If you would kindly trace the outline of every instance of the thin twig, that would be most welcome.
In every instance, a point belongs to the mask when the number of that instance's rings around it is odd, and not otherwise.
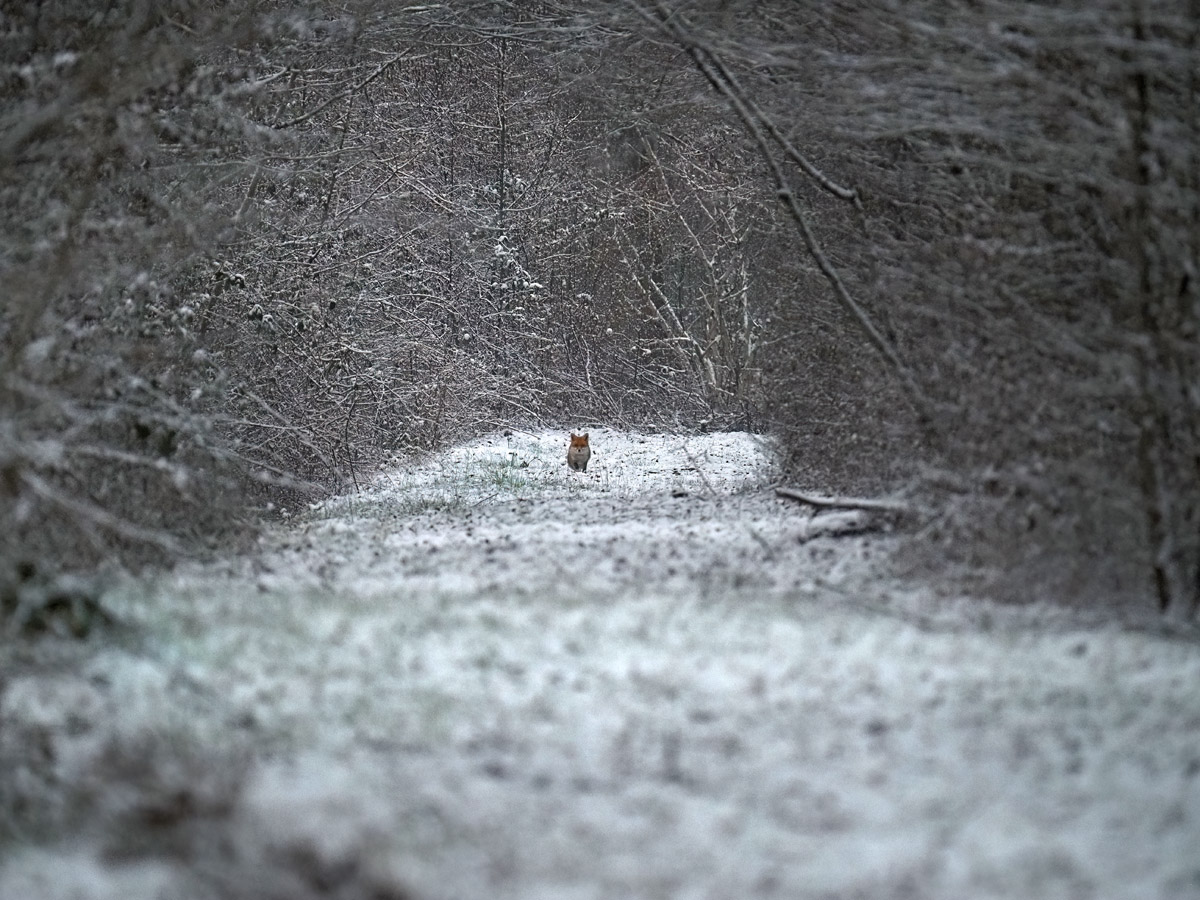
[[[289,128],[302,123],[318,114],[334,103],[351,95],[377,78],[392,66],[403,59],[410,58],[402,53],[394,56],[382,64],[373,72],[357,83],[331,97],[311,110],[285,122],[279,123],[273,127],[281,129]]]
[[[138,526],[124,520],[94,504],[68,495],[58,490],[38,476],[28,471],[22,471],[19,477],[31,491],[40,497],[74,514],[87,522],[107,529],[128,540],[154,545],[172,554],[178,554],[182,551],[179,543],[167,533]]]

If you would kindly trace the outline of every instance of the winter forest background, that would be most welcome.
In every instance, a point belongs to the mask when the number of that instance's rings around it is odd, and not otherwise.
[[[356,482],[381,462],[515,423],[593,423],[655,431],[738,429],[779,434],[791,482],[827,492],[903,494],[926,510],[903,561],[911,576],[964,578],[996,597],[1052,596],[1074,604],[1151,601],[1174,615],[1193,616],[1200,598],[1200,406],[1197,329],[1200,312],[1200,5],[1194,0],[1074,2],[696,2],[214,3],[8,3],[0,15],[0,266],[4,288],[0,330],[0,598],[10,614],[34,584],[50,604],[63,577],[114,559],[134,566],[227,546],[262,517]]]
[[[460,2],[31,0],[0,5],[0,896],[57,900],[400,900],[646,898],[1200,898],[1200,823],[1200,0],[764,0],[464,0]],[[566,469],[570,430],[591,433],[588,471]]]

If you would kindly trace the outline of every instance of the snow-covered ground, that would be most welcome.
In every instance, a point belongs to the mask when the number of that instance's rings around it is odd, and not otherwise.
[[[105,602],[135,630],[57,665],[13,665],[0,682],[0,816],[24,838],[2,849],[0,898],[411,898],[1081,898],[1200,898],[1200,643],[1188,633],[1092,621],[1052,606],[1000,607],[880,576],[891,537],[809,539],[808,513],[763,489],[772,474],[772,448],[750,435],[648,436],[594,430],[587,473],[565,468],[565,433],[497,435],[382,474],[367,489],[305,510],[250,557],[115,587]]]

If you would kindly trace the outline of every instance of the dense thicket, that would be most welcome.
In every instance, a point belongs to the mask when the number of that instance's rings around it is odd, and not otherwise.
[[[1200,145],[1200,9],[1188,2],[995,3],[833,3],[802,12],[772,3],[740,8],[644,4],[640,11],[689,54],[698,70],[729,100],[774,166],[778,188],[798,229],[814,231],[829,260],[827,279],[855,314],[860,347],[908,399],[921,437],[925,487],[938,487],[933,501],[948,513],[928,530],[939,565],[948,557],[1006,567],[1020,591],[1064,589],[1090,601],[1099,593],[1136,596],[1149,586],[1160,607],[1193,613],[1200,598],[1200,460],[1197,338]],[[835,192],[804,165],[803,154],[852,194]],[[798,378],[782,393],[799,396],[806,385]],[[802,427],[803,417],[783,411],[792,428]]]
[[[168,558],[193,541],[215,533],[230,513],[234,486],[268,463],[221,437],[219,424],[225,417],[225,381],[193,334],[193,313],[175,284],[196,253],[221,237],[224,223],[210,201],[233,173],[227,148],[245,141],[246,121],[232,112],[245,75],[205,64],[205,49],[254,40],[254,27],[234,10],[216,8],[202,16],[185,3],[113,4],[103,11],[86,2],[6,6],[0,20],[0,269],[3,273],[0,349],[0,601],[35,605],[47,588],[44,578],[65,569],[87,569],[115,553],[127,559]]]
[[[793,477],[828,490],[908,486],[935,510],[921,534],[929,560],[955,559],[1016,574],[1011,582],[1089,595],[1102,587],[1189,612],[1200,594],[1200,443],[1197,432],[1198,46],[1196,2],[922,3],[494,3],[207,6],[123,1],[98,14],[87,3],[29,4],[3,18],[0,259],[6,290],[0,321],[0,499],[10,524],[0,541],[0,587],[12,603],[33,570],[166,551],[219,532],[244,505],[293,504],[303,484],[344,485],[386,457],[503,425],[608,423],[653,428],[735,426],[779,432]]]

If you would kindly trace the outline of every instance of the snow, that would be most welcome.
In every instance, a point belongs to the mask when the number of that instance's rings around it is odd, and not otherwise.
[[[566,469],[566,429],[492,436],[384,471],[361,491],[317,504],[247,557],[117,586],[104,603],[143,635],[52,673],[27,673],[0,683],[0,805],[20,816],[25,839],[0,861],[0,897],[338,897],[483,898],[1200,897],[1200,644],[1195,633],[1087,617],[1047,603],[1010,608],[887,577],[886,560],[905,545],[889,535],[827,537],[801,506],[776,499],[767,487],[775,475],[771,443],[750,435],[652,436],[590,428],[593,457],[585,474]]]

